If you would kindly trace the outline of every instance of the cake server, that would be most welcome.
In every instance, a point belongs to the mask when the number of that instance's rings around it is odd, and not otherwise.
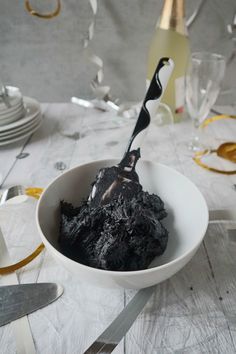
[[[39,283],[35,284],[25,284],[4,286],[0,286],[0,327],[8,323],[26,315],[35,311],[49,304],[59,298],[63,294],[63,289],[61,285],[53,283]]]

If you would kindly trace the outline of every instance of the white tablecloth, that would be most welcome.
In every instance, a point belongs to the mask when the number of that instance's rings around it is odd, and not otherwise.
[[[157,286],[155,293],[126,336],[114,353],[140,354],[166,353],[236,353],[236,260],[236,239],[229,237],[227,230],[228,224],[214,224],[209,226],[205,239],[196,255],[186,267],[170,279]],[[29,186],[45,187],[50,181],[61,173],[55,166],[57,162],[63,162],[66,169],[93,160],[104,158],[121,157],[135,122],[116,117],[114,113],[103,113],[93,110],[80,108],[71,104],[43,104],[42,108],[44,113],[44,121],[42,126],[31,138],[0,149],[0,169],[4,182],[2,188],[18,184]],[[73,354],[82,353],[128,303],[136,291],[119,289],[109,290],[97,288],[79,281],[72,276],[52,259],[48,252],[44,251],[36,260],[18,272],[20,282],[57,282],[62,284],[65,290],[61,298],[52,304],[28,316],[30,326],[37,353],[50,354]],[[197,166],[191,158],[183,153],[183,143],[190,137],[191,122],[187,121],[173,126],[159,127],[152,124],[142,147],[142,158],[160,162],[169,165],[187,176],[199,187],[205,198],[210,209],[235,208],[236,202],[236,176],[226,176],[212,173]],[[36,201],[31,198],[24,203],[5,206],[0,209],[0,224],[12,261],[16,261],[29,254],[40,241],[35,225],[34,216]],[[15,336],[11,324],[0,328],[0,352],[4,354],[16,354]],[[209,128],[214,141],[230,140],[236,134],[236,129],[232,122],[222,121]],[[21,160],[16,157],[21,151],[30,154]],[[7,283],[7,277],[0,277],[1,284]],[[226,167],[226,162],[220,161],[221,168]]]

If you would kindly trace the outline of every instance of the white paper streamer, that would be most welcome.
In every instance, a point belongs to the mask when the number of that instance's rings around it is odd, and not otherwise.
[[[94,92],[95,96],[99,99],[103,99],[108,96],[108,95],[110,91],[110,87],[108,86],[101,86],[102,83],[104,78],[104,67],[103,60],[98,56],[88,51],[89,47],[89,44],[92,40],[94,36],[95,21],[98,8],[97,4],[97,0],[90,0],[89,2],[93,13],[93,17],[88,29],[87,34],[84,40],[84,49],[87,49],[87,55],[90,62],[94,64],[98,67],[98,70],[94,79],[92,80],[91,85],[92,89]]]
[[[104,64],[102,59],[98,56],[90,51],[89,45],[94,36],[95,22],[96,15],[98,10],[97,0],[90,0],[90,5],[93,13],[93,17],[92,21],[89,26],[88,30],[83,42],[84,49],[87,51],[87,56],[89,61],[97,66],[98,70],[95,77],[91,83],[91,87],[93,91],[95,96],[95,100],[86,100],[82,98],[74,97],[71,98],[71,102],[87,108],[93,108],[106,111],[112,110],[116,111],[117,115],[128,119],[137,117],[139,110],[140,103],[119,103],[119,100],[112,98],[110,94],[111,88],[110,86],[101,86],[104,78]],[[186,24],[189,29],[200,13],[206,0],[201,0],[192,15],[187,19]]]
[[[32,335],[27,316],[21,318],[12,322],[13,330],[15,335],[16,345],[17,354],[36,354],[36,352],[33,340]],[[0,266],[4,266],[11,263],[10,257],[7,248],[3,235],[0,227]],[[16,273],[11,273],[11,274],[4,276],[4,285],[10,285],[19,284],[18,279]]]
[[[200,13],[203,7],[203,6],[206,2],[206,0],[201,0],[196,8],[190,17],[186,20],[186,24],[187,28],[190,28],[193,23],[196,19]]]
[[[93,38],[94,38],[95,22],[98,9],[98,5],[97,0],[90,0],[89,2],[92,10],[93,16],[87,32],[83,42],[84,49],[86,50],[88,59],[91,63],[96,65],[98,68],[95,78],[91,81],[91,87],[94,93],[95,98],[98,102],[98,107],[93,103],[91,106],[89,100],[85,100],[81,98],[72,97],[71,101],[79,105],[81,101],[83,103],[82,105],[88,107],[98,108],[102,105],[105,110],[111,109],[116,111],[119,115],[127,118],[131,118],[137,115],[136,107],[132,104],[127,104],[125,105],[119,104],[117,99],[114,100],[110,95],[111,87],[109,86],[101,86],[104,78],[104,65],[103,61],[100,57],[90,51],[89,45]],[[191,26],[198,16],[205,2],[204,0],[201,0],[193,13],[186,22],[187,27]]]

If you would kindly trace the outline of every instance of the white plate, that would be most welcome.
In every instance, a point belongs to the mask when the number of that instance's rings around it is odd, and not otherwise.
[[[42,117],[41,113],[39,113],[34,119],[27,123],[25,123],[25,124],[9,130],[2,132],[0,132],[0,138],[16,132],[21,131],[26,128],[30,126],[36,122],[37,121],[41,119]]]
[[[6,132],[0,133],[0,141],[8,140],[9,139],[23,134],[33,128],[41,122],[42,118],[41,114],[40,114],[31,122],[23,126],[16,128],[16,129],[9,132]]]
[[[0,132],[2,132],[13,129],[20,126],[25,124],[33,120],[40,112],[40,104],[34,99],[28,97],[24,97],[24,101],[25,105],[26,113],[24,117],[20,119],[15,122],[0,127]]]
[[[39,126],[39,123],[40,125],[42,120],[39,120],[29,127],[25,128],[23,131],[17,132],[14,133],[7,136],[3,137],[0,138],[0,142],[3,143],[6,141],[10,140],[14,138],[20,137],[26,134],[27,133],[31,132],[35,127]]]
[[[22,107],[20,107],[20,109],[15,112],[14,112],[10,115],[8,116],[10,117],[2,118],[0,116],[0,126],[10,125],[9,124],[24,117],[26,112],[25,113],[25,109],[22,105]]]
[[[9,130],[8,130],[1,132],[0,133],[0,137],[3,137],[21,130],[26,128],[35,123],[35,121],[37,121],[42,118],[42,116],[40,112],[39,114],[34,117],[31,121],[24,124],[16,127]]]
[[[27,132],[26,132],[22,135],[15,137],[14,137],[11,139],[10,139],[3,141],[0,140],[0,146],[2,146],[10,144],[21,140],[27,137],[36,131],[40,126],[42,122],[42,120],[40,120],[39,124],[38,124],[33,128]]]
[[[3,114],[2,115],[0,111],[0,121],[6,119],[10,117],[24,108],[23,103],[22,101],[22,104],[18,106],[9,112],[7,112]]]
[[[10,114],[16,110],[23,106],[23,99],[21,99],[21,100],[18,104],[13,106],[14,107],[8,108],[5,109],[7,110],[0,110],[0,117],[5,117],[3,116],[8,115]]]

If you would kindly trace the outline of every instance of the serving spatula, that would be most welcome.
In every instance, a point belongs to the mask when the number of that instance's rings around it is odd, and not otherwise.
[[[59,298],[63,294],[63,289],[61,285],[53,283],[39,283],[35,284],[23,284],[4,286],[0,286],[0,327],[8,323],[26,315],[35,311],[49,304]]]

